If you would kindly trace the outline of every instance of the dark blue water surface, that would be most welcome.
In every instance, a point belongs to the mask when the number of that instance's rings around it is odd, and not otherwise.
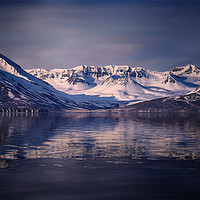
[[[0,113],[0,199],[40,200],[64,200],[117,199],[123,200],[130,199],[199,199],[200,195],[200,115],[196,114],[147,114],[141,113],[137,114],[109,113],[61,113],[37,114],[21,113]]]

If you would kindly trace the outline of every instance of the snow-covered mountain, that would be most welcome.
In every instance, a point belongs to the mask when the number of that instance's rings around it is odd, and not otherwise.
[[[0,53],[0,108],[14,108],[18,107],[19,108],[24,107],[39,108],[43,108],[43,109],[47,108],[58,109],[62,107],[69,108],[77,104],[71,100],[67,94],[57,90],[52,86],[46,82],[43,81],[30,74],[25,71],[18,65]]]
[[[0,53],[0,110],[5,109],[25,109],[31,108],[36,109],[60,109],[85,108],[85,109],[112,108],[118,106],[118,102],[110,98],[101,98],[97,96],[75,95],[68,95],[68,94],[58,90],[48,83],[28,73],[24,70],[18,65]]]
[[[102,67],[100,66],[87,66],[83,65],[70,69],[55,69],[51,70],[41,69],[31,69],[26,71],[29,73],[51,84],[57,89],[72,95],[76,94],[93,95],[98,95],[101,97],[113,97],[118,100],[133,101],[140,101],[158,98],[167,96],[172,95],[182,95],[187,93],[191,91],[197,87],[200,83],[200,70],[197,66],[193,65],[189,65],[181,67],[177,67],[169,71],[164,72],[160,72],[148,70],[144,68],[139,67],[121,66],[111,66],[111,65]]]
[[[107,66],[103,67],[85,66],[80,66],[70,69],[58,69],[50,70],[40,69],[24,70],[18,65],[0,53],[0,109],[9,108],[21,108],[58,109],[69,109],[76,108],[85,109],[116,108],[122,103],[142,101],[160,98],[166,99],[166,103],[169,98],[171,102],[172,98],[179,99],[184,97],[180,95],[185,95],[184,99],[187,98],[194,100],[199,99],[200,88],[198,87],[200,84],[200,69],[193,65],[189,65],[175,68],[170,71],[162,72],[151,71],[140,67],[120,66]],[[174,97],[163,98],[167,96],[176,96]]]

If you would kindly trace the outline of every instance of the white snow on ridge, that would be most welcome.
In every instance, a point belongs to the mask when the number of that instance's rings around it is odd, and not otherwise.
[[[19,99],[19,96],[21,100],[26,99],[32,100],[41,104],[46,105],[66,104],[67,101],[69,101],[68,96],[67,94],[57,90],[54,87],[47,83],[43,81],[28,73],[24,70],[18,65],[6,57],[4,55],[0,54],[0,83],[4,85],[5,89],[6,87],[8,92],[8,97],[15,100],[17,99],[11,90],[17,93]]]
[[[8,91],[8,96],[12,99],[16,98],[15,97],[12,93],[13,92]]]
[[[46,77],[54,82],[54,86],[58,83],[57,87],[60,86],[64,86],[65,78],[67,75],[69,84],[68,90],[74,90],[74,85],[79,90],[84,90],[89,88],[92,83],[95,85],[94,78],[91,77],[85,78],[85,73],[77,73],[75,71],[54,69],[50,75],[48,70],[40,69],[36,70],[34,76],[24,70],[18,65],[0,53],[0,75],[1,99],[7,102],[6,106],[18,106],[23,105],[30,106],[28,105],[58,109],[71,109],[75,108],[84,109],[112,108],[118,106],[119,102],[114,98],[100,98],[99,95],[89,95],[89,96],[82,94],[70,95],[57,89],[50,84],[44,81],[43,81]],[[37,78],[37,73],[43,75],[43,80]]]
[[[193,90],[200,85],[200,69],[194,65],[189,65],[175,68],[169,71],[163,72],[152,71],[141,67],[119,66],[112,65],[104,66],[80,66],[70,69],[57,69],[49,70],[36,68],[36,69],[24,70],[18,65],[1,54],[0,55],[0,84],[3,89],[2,92],[2,98],[7,95],[9,97],[10,101],[17,100],[25,102],[34,102],[39,105],[51,106],[55,108],[81,108],[85,109],[112,108],[118,106],[125,101],[134,102],[149,100],[161,97],[183,95],[193,91],[199,91],[199,89]]]
[[[72,95],[80,94],[89,95],[98,95],[101,97],[113,97],[118,100],[133,101],[138,100],[136,101],[146,100],[173,95],[180,95],[188,93],[199,85],[200,85],[200,69],[194,65],[189,65],[175,68],[170,71],[162,72],[152,71],[141,67],[119,66],[110,65],[106,66],[87,66],[83,65],[70,69],[55,69],[51,70],[39,69],[31,69],[26,71],[29,73],[47,82],[52,85],[57,89]]]

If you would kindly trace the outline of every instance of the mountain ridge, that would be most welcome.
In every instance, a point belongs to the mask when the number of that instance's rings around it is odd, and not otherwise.
[[[67,97],[67,94],[63,96],[62,92],[58,91],[49,84],[33,76],[25,71],[18,65],[14,62],[8,58],[1,54],[0,55],[0,76],[1,96],[0,103],[1,107],[21,107],[23,106],[27,108],[29,107],[38,108],[49,108],[56,109],[63,106],[68,107],[75,106],[75,102],[74,102]],[[69,106],[66,105],[69,104]]]
[[[126,106],[126,105],[118,109],[117,109],[113,111],[126,112],[149,112],[147,113],[156,112],[160,113],[165,112],[200,112],[200,94],[196,93],[190,93],[190,94],[178,96],[174,96],[162,98],[155,99],[147,101],[141,102]]]
[[[200,112],[200,86],[197,87],[197,88],[185,95],[175,96],[171,96],[163,98],[160,98],[142,102],[134,103],[136,104],[123,105],[119,108],[115,110],[116,112],[116,110],[120,112],[149,112],[147,113],[156,112],[194,112],[192,113]]]
[[[70,69],[56,69],[50,70],[38,69],[31,69],[26,71],[31,74],[49,83],[59,90],[72,94],[99,95],[102,97],[113,97],[120,101],[136,101],[149,100],[154,98],[158,98],[176,94],[181,95],[185,94],[191,91],[197,87],[200,83],[200,70],[197,66],[193,65],[188,65],[180,67],[173,68],[172,70],[163,72],[152,71],[141,67],[119,66],[110,65],[108,66],[87,66],[83,65]]]
[[[58,110],[85,109],[89,110],[102,109],[113,109],[120,107],[120,109],[129,109],[133,111],[146,111],[150,112],[175,111],[179,110],[188,111],[200,110],[199,106],[200,102],[200,69],[194,65],[189,65],[178,67],[166,72],[158,72],[149,70],[141,67],[119,66],[110,65],[103,67],[85,66],[80,66],[70,69],[56,69],[50,70],[40,69],[24,70],[17,64],[5,56],[0,53],[0,110],[4,111],[7,109],[13,110],[22,108],[27,110],[31,108],[36,109]],[[62,87],[63,91],[57,88]]]
[[[48,83],[30,74],[24,70],[18,65],[14,62],[5,56],[0,53],[0,109],[15,109],[20,107],[26,109],[30,108],[39,109],[55,110],[68,109],[89,109],[106,108],[110,108],[118,106],[118,102],[110,98],[100,98],[97,96],[75,95],[68,95],[68,94],[58,90]]]

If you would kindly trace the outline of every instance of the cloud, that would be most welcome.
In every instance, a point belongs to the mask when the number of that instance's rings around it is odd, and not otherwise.
[[[70,67],[82,64],[93,65],[120,64],[127,64],[132,66],[139,65],[162,71],[170,66],[192,63],[200,65],[200,60],[198,54],[200,28],[199,22],[200,18],[199,8],[200,4],[196,2],[175,3],[166,1],[154,2],[156,1],[117,1],[89,1],[83,4],[82,1],[68,1],[56,3],[45,1],[32,1],[29,3],[21,1],[21,3],[3,3],[0,15],[0,44],[2,52],[26,68],[33,67],[43,67],[47,68],[62,67]]]

